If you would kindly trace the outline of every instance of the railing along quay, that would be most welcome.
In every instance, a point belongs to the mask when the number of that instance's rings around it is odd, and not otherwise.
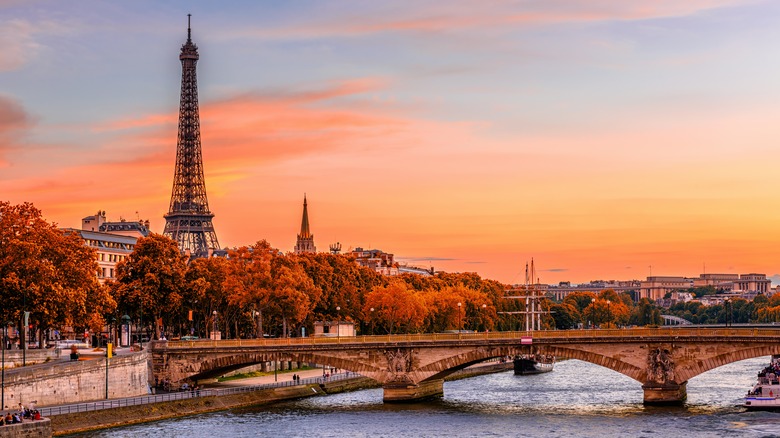
[[[381,335],[346,337],[316,337],[294,338],[213,340],[167,341],[165,345],[168,349],[183,348],[249,347],[296,345],[300,346],[337,344],[335,345],[410,342],[466,341],[471,340],[519,340],[530,337],[534,339],[563,339],[570,340],[596,338],[611,338],[682,337],[780,337],[780,325],[776,328],[713,328],[709,327],[691,328],[637,328],[558,330],[499,332],[500,331],[483,332]]]
[[[196,398],[200,397],[223,396],[263,390],[312,384],[320,384],[354,378],[361,377],[359,374],[351,372],[332,374],[329,378],[319,377],[302,379],[296,382],[292,381],[279,382],[257,385],[232,387],[228,388],[189,390],[152,395],[73,404],[37,408],[43,417],[116,408]]]

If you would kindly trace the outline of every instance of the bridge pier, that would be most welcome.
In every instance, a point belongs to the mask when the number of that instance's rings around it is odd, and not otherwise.
[[[663,384],[649,383],[642,386],[644,393],[644,405],[682,405],[687,397],[687,381],[679,384],[669,383]]]
[[[425,381],[418,384],[399,382],[388,383],[383,386],[384,392],[383,401],[387,403],[396,403],[415,402],[427,399],[443,397],[443,379],[435,380]]]

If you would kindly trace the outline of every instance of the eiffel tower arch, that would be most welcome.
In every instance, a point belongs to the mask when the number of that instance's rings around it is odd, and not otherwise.
[[[202,160],[197,84],[196,65],[199,58],[197,47],[192,41],[191,36],[190,15],[188,14],[188,34],[186,43],[181,48],[180,60],[182,65],[181,91],[175,172],[169,211],[164,217],[166,222],[163,234],[177,242],[181,251],[188,252],[194,257],[207,257],[215,250],[220,248],[212,220],[214,216],[208,206]]]

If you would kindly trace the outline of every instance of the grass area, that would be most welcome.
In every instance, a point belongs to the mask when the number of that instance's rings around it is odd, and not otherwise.
[[[255,377],[260,377],[264,376],[273,375],[274,371],[265,372],[257,371],[252,372],[244,373],[239,373],[234,375],[225,377],[221,377],[217,379],[218,382],[222,382],[241,379]],[[297,372],[316,369],[312,367],[304,366],[298,369],[288,370],[279,370],[275,373],[279,374],[292,373],[297,373]]]

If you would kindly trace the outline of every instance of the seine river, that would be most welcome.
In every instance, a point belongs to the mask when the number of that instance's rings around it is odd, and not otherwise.
[[[642,406],[642,390],[638,383],[613,371],[580,361],[571,360],[558,363],[554,372],[535,376],[515,376],[509,372],[444,383],[445,397],[438,401],[407,405],[387,405],[382,403],[382,389],[367,390],[282,403],[274,406],[214,413],[110,430],[84,435],[96,437],[319,437],[489,437],[522,436],[547,437],[701,437],[780,436],[780,413],[762,412],[747,412],[739,406],[742,397],[753,383],[755,374],[770,361],[768,356],[727,365],[694,378],[688,383],[688,403],[682,408],[652,408]]]

